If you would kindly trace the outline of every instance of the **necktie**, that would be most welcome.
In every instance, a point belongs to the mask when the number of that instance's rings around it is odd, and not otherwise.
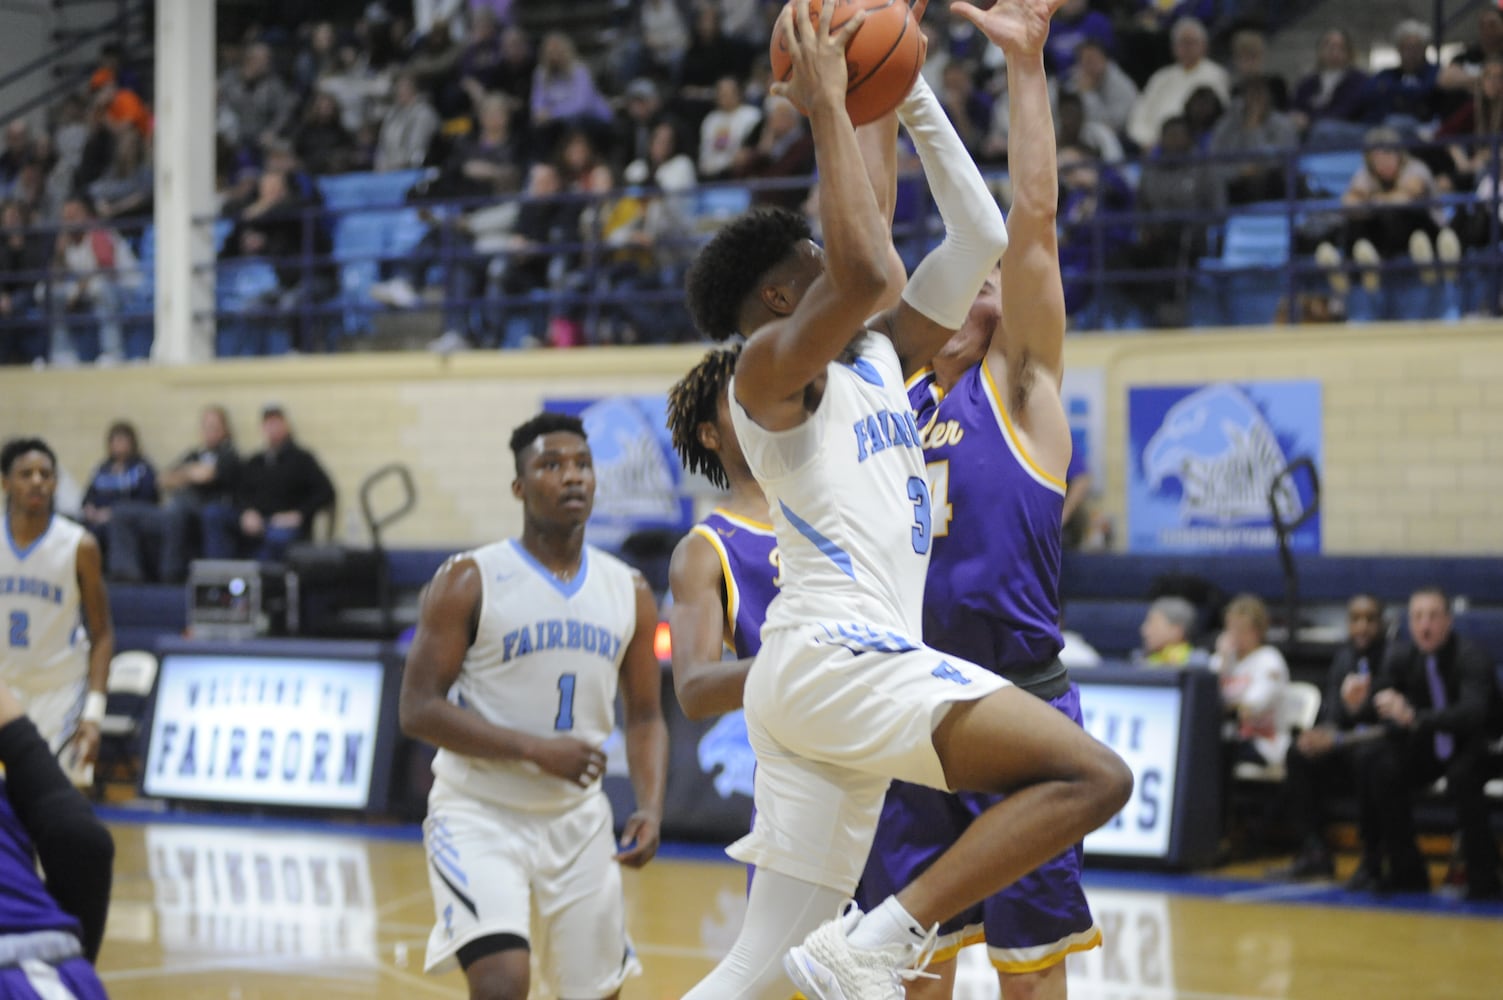
[[[1433,709],[1437,711],[1444,709],[1447,704],[1446,690],[1435,656],[1431,655],[1426,657],[1426,672]],[[1454,751],[1454,737],[1448,733],[1437,731],[1434,735],[1434,748],[1437,759],[1443,762],[1448,761]]]

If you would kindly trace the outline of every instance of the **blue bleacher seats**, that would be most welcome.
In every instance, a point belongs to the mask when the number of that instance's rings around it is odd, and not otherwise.
[[[1339,197],[1347,188],[1353,175],[1363,164],[1363,154],[1359,151],[1307,153],[1301,156],[1298,163],[1298,171],[1308,182],[1313,191],[1326,197]]]
[[[751,204],[751,194],[746,188],[732,186],[708,186],[697,189],[695,215],[700,229],[714,228],[747,210]]]
[[[1290,258],[1291,228],[1285,203],[1273,203],[1260,210],[1255,208],[1229,217],[1225,224],[1220,258],[1202,258],[1196,281],[1201,302],[1211,306],[1191,304],[1199,319],[1213,309],[1221,325],[1267,324],[1273,320],[1287,283],[1282,270]]]
[[[333,211],[374,207],[393,207],[403,204],[409,190],[428,173],[424,170],[417,169],[378,173],[357,173],[318,177],[318,187],[326,207]]]

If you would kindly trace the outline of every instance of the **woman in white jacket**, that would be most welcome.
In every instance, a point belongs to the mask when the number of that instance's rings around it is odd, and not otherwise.
[[[1281,653],[1265,642],[1269,619],[1266,606],[1258,597],[1244,594],[1236,597],[1227,605],[1224,615],[1224,629],[1217,641],[1210,667],[1220,675],[1220,686],[1224,708],[1236,719],[1236,762],[1248,761],[1262,765],[1283,761],[1290,741],[1290,733],[1281,716],[1281,706],[1290,682],[1289,669]]]

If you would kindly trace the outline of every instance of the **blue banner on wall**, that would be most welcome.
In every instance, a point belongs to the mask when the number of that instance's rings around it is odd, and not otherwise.
[[[1269,551],[1278,548],[1269,493],[1278,481],[1276,500],[1284,523],[1293,523],[1317,504],[1314,488],[1308,477],[1279,477],[1294,462],[1307,457],[1318,471],[1323,468],[1321,384],[1316,381],[1271,381],[1190,386],[1133,387],[1128,392],[1127,509],[1128,549],[1140,552],[1208,552]],[[1319,552],[1322,543],[1318,510],[1290,538],[1296,552]]]
[[[666,418],[667,403],[665,395],[620,396],[597,399],[545,399],[543,409],[578,416],[583,421],[593,456],[597,480],[597,494],[587,533],[590,543],[610,551],[618,551],[628,536],[641,531],[664,530],[683,533],[693,525],[693,502],[686,492],[682,465],[672,446]]]

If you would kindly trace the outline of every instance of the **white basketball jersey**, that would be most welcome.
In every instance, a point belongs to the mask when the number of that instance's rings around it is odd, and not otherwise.
[[[493,724],[540,736],[571,736],[599,748],[612,733],[620,666],[636,625],[636,597],[633,571],[619,560],[586,544],[577,575],[567,583],[560,581],[515,540],[506,540],[469,552],[483,579],[483,595],[476,638],[467,654],[451,696],[462,708],[474,711]],[[516,809],[550,810],[567,808],[598,792],[599,781],[587,788],[545,773],[529,762],[480,760],[440,749],[433,763],[434,775],[462,792]]]
[[[43,534],[23,550],[18,548],[11,536],[8,516],[0,514],[5,537],[0,549],[0,679],[25,700],[78,683],[87,675],[89,646],[81,621],[81,598],[77,572],[77,551],[86,529],[56,513]]]
[[[869,333],[861,342],[855,362],[829,364],[825,391],[817,409],[799,427],[774,433],[758,426],[735,401],[733,382],[731,418],[750,468],[768,497],[781,557],[783,587],[771,603],[763,631],[824,622],[867,627],[879,634],[853,637],[869,648],[883,648],[884,632],[915,642],[920,638],[923,588],[932,534],[929,495],[920,436],[905,392],[899,359],[888,338]]]

